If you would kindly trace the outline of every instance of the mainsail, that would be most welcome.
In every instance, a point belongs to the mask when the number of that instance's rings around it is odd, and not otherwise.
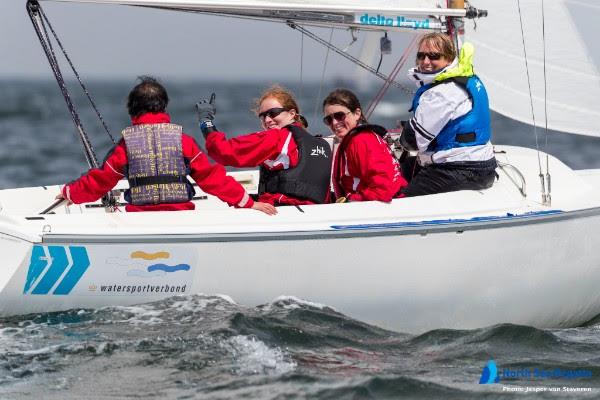
[[[600,97],[600,60],[591,55],[598,53],[597,39],[600,35],[600,5],[594,0],[522,0],[518,1],[476,0],[473,5],[489,11],[488,17],[475,24],[466,22],[466,40],[474,43],[476,51],[475,58],[476,73],[482,77],[489,91],[491,106],[494,110],[512,118],[530,124],[534,123],[544,128],[546,108],[549,129],[592,136],[600,136],[600,108],[598,104]],[[526,51],[533,101],[533,116],[531,109],[525,58]],[[524,34],[521,33],[521,19]]]
[[[461,17],[465,15],[465,9],[450,9],[446,7],[446,0],[118,0],[117,0],[52,0],[70,2],[115,4],[161,8],[185,11],[208,13],[273,20],[291,20],[308,24],[383,30],[427,29],[440,30],[445,22],[444,16]]]

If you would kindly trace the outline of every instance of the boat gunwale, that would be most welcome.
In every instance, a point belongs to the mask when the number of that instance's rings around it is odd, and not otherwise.
[[[567,220],[585,218],[593,216],[600,216],[600,206],[573,211],[551,210],[534,211],[529,213],[501,216],[474,217],[470,219],[419,221],[411,221],[377,224],[331,225],[329,230],[256,232],[234,233],[162,234],[123,234],[117,235],[61,234],[47,233],[42,236],[41,244],[87,243],[91,244],[138,243],[191,243],[276,241],[354,238],[389,236],[426,235],[430,234],[454,232],[459,233],[489,229],[498,229],[516,226],[550,223]]]

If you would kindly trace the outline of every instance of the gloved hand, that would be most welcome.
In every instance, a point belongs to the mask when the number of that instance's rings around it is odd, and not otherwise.
[[[209,102],[205,99],[198,102],[195,105],[200,128],[205,138],[212,132],[217,131],[213,121],[215,117],[216,112],[215,101],[215,93],[212,93]]]

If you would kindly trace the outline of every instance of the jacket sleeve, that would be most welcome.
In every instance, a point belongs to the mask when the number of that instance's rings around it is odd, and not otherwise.
[[[67,184],[62,189],[62,196],[76,204],[96,201],[114,187],[124,176],[127,163],[127,156],[125,144],[122,139],[108,154],[100,168],[92,168],[78,179]]]
[[[254,167],[258,166],[266,160],[276,158],[280,151],[287,136],[287,129],[272,129],[228,139],[223,132],[213,132],[208,135],[206,141],[206,147],[209,156],[222,165],[237,167]],[[283,136],[284,140],[280,140]]]
[[[217,197],[231,206],[242,208],[249,208],[253,206],[254,202],[240,183],[233,178],[227,175],[223,166],[218,164],[211,165],[206,155],[200,151],[199,146],[193,138],[187,135],[183,135],[183,149],[184,157],[189,161],[190,175],[202,190]]]
[[[397,180],[402,179],[398,168],[391,155],[381,143],[382,139],[374,133],[365,133],[356,136],[349,145],[346,151],[349,173],[359,178],[360,182],[355,192],[348,195],[347,198],[351,201],[366,201],[375,200],[379,201],[390,202],[395,194],[397,185]]]

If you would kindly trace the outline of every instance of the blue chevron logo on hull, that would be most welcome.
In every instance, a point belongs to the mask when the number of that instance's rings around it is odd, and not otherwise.
[[[77,246],[45,246],[35,245],[32,250],[31,257],[23,293],[35,295],[68,295],[84,274],[90,265],[89,258],[85,247]]]

